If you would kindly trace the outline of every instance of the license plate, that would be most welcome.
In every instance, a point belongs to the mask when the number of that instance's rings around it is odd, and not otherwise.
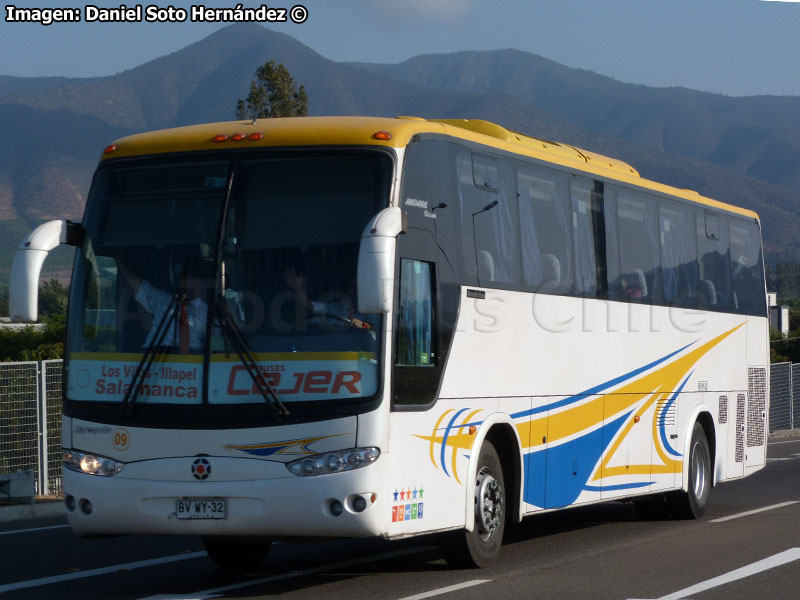
[[[176,500],[176,516],[180,519],[226,519],[226,500],[219,498],[184,498]]]

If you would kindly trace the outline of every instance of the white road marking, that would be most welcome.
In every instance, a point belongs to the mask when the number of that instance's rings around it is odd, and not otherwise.
[[[785,441],[780,441],[770,442],[767,444],[771,446],[774,445],[778,445],[792,443],[800,443],[800,440],[789,440]]]
[[[697,584],[674,593],[662,597],[657,600],[679,600],[701,592],[733,582],[795,561],[800,560],[800,548],[793,548],[722,575]]]
[[[238,589],[317,573],[336,569],[340,569],[384,560],[397,557],[415,554],[433,549],[435,547],[412,547],[405,549],[323,565],[310,568],[257,579],[253,579],[221,587],[198,591],[187,594],[166,594],[149,596],[140,600],[205,600],[216,597],[220,593]]]
[[[6,535],[24,533],[34,532],[46,530],[65,528],[67,528],[70,526],[65,524],[65,525],[50,526],[37,528],[26,529],[20,530],[4,531],[0,531],[0,535]]]
[[[204,551],[170,556],[159,558],[116,565],[95,569],[29,580],[0,586],[0,594],[10,591],[35,587],[79,579],[114,573],[121,570],[131,570],[197,558],[207,555]]]
[[[478,579],[446,587],[402,598],[401,600],[420,600],[456,591],[492,581],[485,579]]]
[[[756,509],[708,521],[711,523],[718,523],[756,514],[763,512],[772,510],[795,504],[800,501],[789,501]]]

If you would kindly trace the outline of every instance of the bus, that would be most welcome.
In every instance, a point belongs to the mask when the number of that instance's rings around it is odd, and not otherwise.
[[[222,569],[237,571],[260,565],[275,539],[353,537],[401,538],[435,533],[449,564],[484,567],[497,559],[505,530],[528,515],[611,500],[632,502],[643,516],[701,517],[715,484],[749,475],[765,466],[769,351],[760,220],[754,212],[644,179],[627,163],[570,146],[527,136],[486,121],[461,119],[318,117],[219,123],[132,135],[106,147],[93,180],[82,222],[52,221],[35,230],[19,249],[12,275],[12,314],[35,321],[37,280],[46,253],[61,242],[77,247],[68,311],[63,408],[63,489],[69,523],[77,535],[157,534],[202,536],[209,556]]]

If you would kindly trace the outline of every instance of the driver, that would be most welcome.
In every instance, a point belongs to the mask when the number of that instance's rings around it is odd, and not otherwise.
[[[208,314],[207,293],[213,286],[213,278],[208,267],[202,261],[194,260],[190,265],[188,261],[183,266],[179,287],[181,299],[177,307],[177,314],[172,328],[167,332],[163,343],[176,349],[183,354],[198,351],[204,349],[206,323]],[[173,294],[157,288],[131,271],[123,261],[118,261],[119,270],[134,292],[134,298],[152,317],[152,324],[143,345],[145,348],[151,344],[158,325],[173,302]]]
[[[350,326],[366,330],[371,330],[372,326],[364,320],[355,317],[353,303],[349,300],[356,294],[341,294],[339,298],[328,301],[311,301],[306,292],[306,277],[291,267],[285,270],[283,278],[288,288],[294,293],[297,306],[306,310],[309,315],[320,315],[314,318],[319,322],[329,324],[335,324],[342,321],[348,322]],[[348,287],[354,288],[356,286],[352,285]]]

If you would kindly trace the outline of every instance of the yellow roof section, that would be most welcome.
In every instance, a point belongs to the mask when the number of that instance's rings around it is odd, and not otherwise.
[[[192,151],[211,150],[218,151],[264,147],[335,146],[339,145],[356,146],[370,145],[401,148],[406,146],[414,135],[425,133],[443,134],[625,182],[757,219],[757,213],[700,196],[697,192],[679,189],[641,178],[633,167],[622,161],[560,143],[539,139],[509,130],[489,121],[473,119],[424,119],[417,117],[384,118],[380,117],[304,117],[225,122],[190,126],[133,135],[116,141],[116,150],[103,155],[103,159]],[[391,133],[391,140],[376,139],[375,135],[379,131]],[[214,142],[214,136],[228,136],[224,142]],[[257,135],[250,139],[251,134],[264,134],[261,138]],[[234,136],[243,138],[236,142]]]

